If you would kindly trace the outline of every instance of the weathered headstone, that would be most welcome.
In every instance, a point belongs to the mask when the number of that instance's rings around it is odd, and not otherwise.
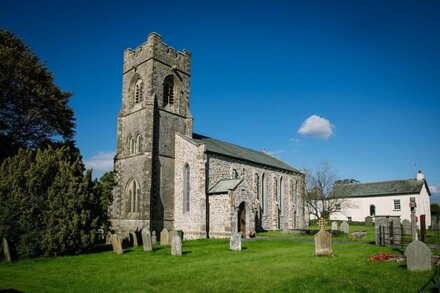
[[[326,221],[322,219],[321,219],[317,222],[320,227],[320,231],[314,236],[315,244],[315,255],[318,256],[331,256],[333,255],[332,244],[332,234],[326,231],[325,229],[326,225]]]
[[[6,238],[3,237],[3,251],[4,257],[6,262],[12,262],[12,258],[10,249],[9,244]]]
[[[167,229],[165,228],[164,228],[161,233],[160,236],[160,244],[163,245],[169,245],[169,233]]]
[[[432,254],[431,250],[427,246],[427,245],[422,242],[418,240],[413,240],[408,246],[405,251],[405,253],[407,264],[407,269],[411,271],[430,271],[432,268],[431,262]]]
[[[409,220],[405,219],[402,221],[403,233],[406,235],[411,235],[411,222]]]
[[[347,221],[343,221],[340,226],[340,231],[341,231],[346,234],[350,233],[349,232],[349,225]]]
[[[171,242],[174,236],[179,234],[176,232],[178,231],[172,230],[174,231],[170,231],[169,234],[168,239],[169,237],[169,244],[171,244]]]
[[[182,241],[179,235],[178,236],[177,233],[171,238],[171,255],[176,256],[181,256],[182,254]]]
[[[146,226],[144,229],[143,227],[142,234],[143,250],[146,251],[153,251],[153,247],[151,237],[150,231]]]
[[[237,251],[241,251],[241,237],[242,237],[241,233],[232,233],[230,237],[230,250]]]
[[[114,252],[118,254],[122,254],[123,252],[121,239],[118,235],[114,234],[110,237],[113,249],[113,253]]]
[[[153,230],[152,235],[152,245],[156,245],[157,244],[157,240],[156,231]]]
[[[373,222],[373,217],[369,216],[365,217],[365,226],[372,227],[374,223]]]
[[[130,244],[134,247],[138,247],[138,245],[137,236],[135,232],[130,232],[129,235],[130,233],[129,237],[130,235]]]
[[[335,221],[332,222],[332,226],[331,230],[333,231],[337,231],[338,229],[338,223]]]

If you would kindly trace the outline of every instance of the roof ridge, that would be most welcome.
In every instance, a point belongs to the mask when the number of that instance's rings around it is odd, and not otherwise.
[[[224,143],[237,147],[244,149],[245,149],[260,153],[261,154],[267,154],[262,151],[258,151],[247,147],[245,147],[235,144],[225,141],[210,137],[195,133],[193,133],[193,135],[197,135],[203,138],[211,139],[214,140],[218,141],[222,143]]]
[[[376,184],[383,183],[394,182],[403,181],[416,180],[416,178],[409,178],[407,179],[397,179],[381,181],[377,181],[361,183],[356,183],[344,184],[342,183],[336,185],[343,186],[357,186],[361,185]]]

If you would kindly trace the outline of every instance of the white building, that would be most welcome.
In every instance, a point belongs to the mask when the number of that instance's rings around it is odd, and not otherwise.
[[[430,199],[430,192],[427,183],[423,174],[419,171],[415,179],[398,180],[368,183],[362,184],[339,184],[335,186],[335,197],[344,198],[348,199],[343,203],[343,207],[339,212],[332,214],[331,220],[349,220],[363,222],[367,216],[400,216],[401,220],[406,219],[411,220],[411,213],[409,205],[410,201],[410,197],[415,197],[417,206],[416,211],[417,221],[419,221],[421,215],[425,215],[426,225],[429,226],[431,222]]]

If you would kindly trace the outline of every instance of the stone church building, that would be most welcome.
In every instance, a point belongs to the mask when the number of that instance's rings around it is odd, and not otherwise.
[[[116,185],[113,191],[113,201],[109,209],[112,230],[121,235],[147,227],[159,233],[164,227],[170,230],[183,230],[185,239],[228,237],[233,232],[240,232],[247,237],[253,232],[261,230],[285,230],[302,228],[305,222],[304,213],[304,190],[305,174],[264,152],[256,151],[193,133],[193,119],[190,109],[191,54],[187,51],[179,52],[162,42],[161,36],[152,32],[146,42],[134,50],[128,49],[124,52],[122,106],[118,117],[117,148],[114,165]]]

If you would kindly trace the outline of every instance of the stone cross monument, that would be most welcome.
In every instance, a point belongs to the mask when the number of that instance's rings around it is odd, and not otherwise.
[[[411,230],[412,240],[418,240],[417,230],[416,217],[416,206],[415,197],[411,197],[410,200],[411,219]]]
[[[324,219],[320,219],[318,222],[318,226],[320,227],[320,231],[315,235],[315,255],[318,256],[329,256],[333,255],[332,244],[332,234],[326,231],[325,228],[327,224],[327,223]]]

